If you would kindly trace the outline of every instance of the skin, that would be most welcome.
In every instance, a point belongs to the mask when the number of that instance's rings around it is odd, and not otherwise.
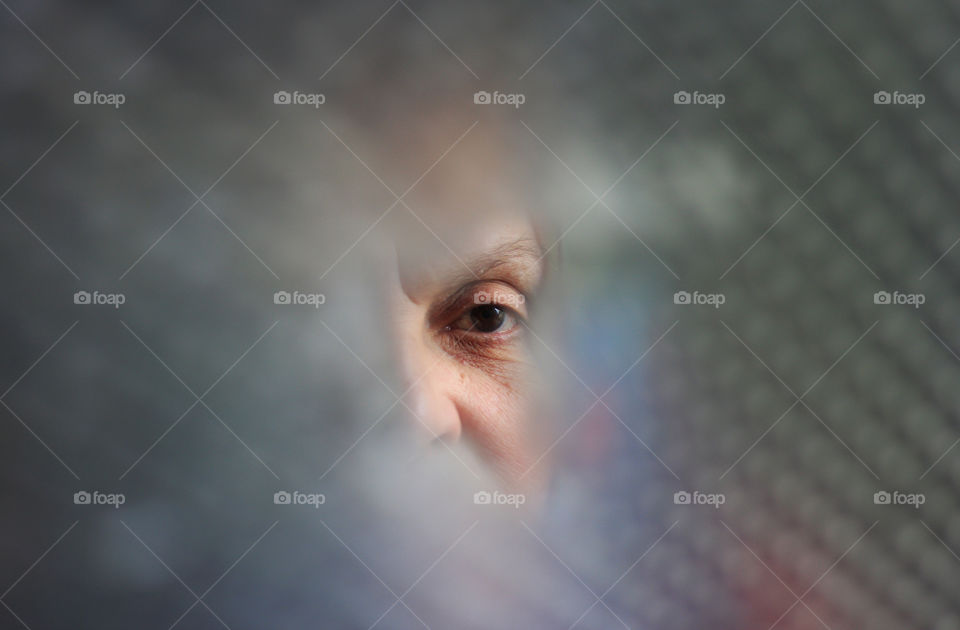
[[[520,486],[524,477],[539,456],[532,417],[533,370],[529,352],[529,309],[543,277],[542,249],[529,219],[521,215],[487,213],[480,217],[461,216],[448,239],[438,232],[432,247],[417,239],[398,241],[396,275],[390,291],[398,356],[408,390],[407,402],[428,440],[466,441],[477,449],[508,486]]]
[[[540,482],[545,463],[538,461],[547,449],[536,427],[538,382],[530,354],[530,315],[544,274],[543,247],[524,196],[526,171],[509,148],[506,126],[476,119],[478,110],[459,101],[401,118],[404,122],[377,131],[377,144],[384,149],[376,163],[389,165],[388,178],[401,191],[414,184],[385,222],[394,251],[387,262],[388,321],[400,371],[413,426],[429,442],[462,442],[474,448],[508,487],[532,491]],[[485,323],[503,321],[492,330]],[[481,294],[489,298],[486,304],[479,303]]]

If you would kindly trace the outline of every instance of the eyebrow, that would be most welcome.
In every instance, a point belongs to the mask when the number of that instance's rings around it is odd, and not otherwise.
[[[510,280],[517,284],[517,290],[531,291],[539,279],[543,264],[542,259],[543,250],[539,242],[532,237],[524,237],[500,244],[491,249],[470,257],[457,257],[454,261],[455,268],[449,273],[438,274],[435,281],[439,291],[450,293],[447,297],[439,301],[430,311],[441,312],[454,304],[461,299],[464,292],[469,290],[471,286],[488,279],[491,272],[503,269]],[[530,276],[529,280],[523,276]]]
[[[480,277],[496,268],[509,264],[519,259],[527,259],[535,265],[539,265],[543,252],[539,242],[529,237],[524,237],[519,239],[499,245],[491,251],[483,253],[468,260],[460,260],[474,275]]]

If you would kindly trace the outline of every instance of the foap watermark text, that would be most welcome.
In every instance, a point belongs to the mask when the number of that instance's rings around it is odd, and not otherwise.
[[[721,293],[704,293],[697,291],[690,292],[684,291],[679,291],[674,294],[673,298],[674,304],[681,305],[704,305],[718,308],[726,302],[725,294]]]
[[[74,304],[81,305],[105,305],[112,306],[117,309],[126,302],[126,296],[122,293],[104,293],[96,290],[92,292],[82,290],[74,293],[73,298]]]
[[[126,502],[126,496],[122,493],[104,493],[96,490],[92,492],[82,490],[73,494],[73,503],[77,505],[106,505],[118,508]]]
[[[891,92],[881,90],[874,93],[873,100],[874,104],[881,105],[903,105],[912,106],[917,109],[925,103],[926,98],[923,93],[905,93],[897,91]]]
[[[523,294],[497,291],[490,292],[481,290],[474,293],[474,304],[484,304],[503,305],[517,307],[525,303],[525,297]]]
[[[917,309],[927,300],[924,293],[905,293],[898,291],[889,292],[887,291],[878,291],[874,293],[873,300],[875,305],[904,305],[911,306]]]
[[[897,491],[891,491],[882,490],[874,493],[873,498],[874,505],[905,505],[917,509],[927,501],[924,493],[904,493]]]
[[[304,93],[297,91],[290,92],[285,90],[281,90],[274,93],[273,98],[274,104],[281,105],[304,105],[311,106],[317,109],[326,102],[324,93]]]
[[[112,106],[118,109],[126,100],[126,96],[122,93],[104,93],[97,91],[90,92],[81,90],[74,93],[73,98],[74,104],[81,105],[103,105]]]
[[[292,492],[281,490],[274,493],[273,500],[274,504],[279,505],[290,505],[309,506],[317,509],[326,502],[326,498],[324,494],[320,493],[304,493],[296,490]]]
[[[526,497],[524,494],[512,493],[505,493],[498,491],[488,491],[482,490],[474,493],[473,498],[474,505],[506,505],[511,506],[517,509],[526,502]]]
[[[481,105],[510,105],[518,108],[525,103],[525,95],[521,93],[502,93],[497,91],[489,92],[481,90],[475,93],[473,97],[474,104]]]
[[[678,491],[674,493],[673,502],[677,505],[708,505],[717,509],[726,502],[726,498],[724,494],[720,493],[705,493],[697,491],[692,492],[686,491]]]
[[[306,293],[298,291],[289,292],[287,291],[276,291],[273,296],[273,303],[279,305],[308,305],[316,308],[325,303],[325,295],[321,293]]]
[[[682,90],[675,92],[673,98],[674,104],[681,105],[703,105],[712,106],[718,108],[725,103],[726,99],[725,95],[721,93],[703,93],[698,91],[690,92]]]

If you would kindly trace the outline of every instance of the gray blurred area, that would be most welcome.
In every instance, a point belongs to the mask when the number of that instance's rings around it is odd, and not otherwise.
[[[0,625],[5,628],[578,628],[723,629],[960,628],[960,428],[957,391],[960,380],[960,124],[960,3],[944,2],[512,2],[231,3],[209,0],[133,5],[4,0],[1,10],[0,227],[0,420],[4,498],[0,530]],[[406,441],[387,335],[390,310],[376,291],[377,261],[390,253],[384,213],[437,158],[419,149],[433,117],[451,144],[474,121],[473,135],[503,134],[532,209],[551,224],[557,243],[556,297],[538,338],[540,369],[555,382],[548,488],[534,511],[484,510],[470,501],[480,464],[458,448],[422,454]],[[320,308],[274,304],[274,292],[298,289],[326,296]],[[474,105],[477,90],[526,95],[519,108]],[[95,490],[126,497],[120,507],[75,504],[74,492]],[[320,107],[275,105],[280,90],[325,94]],[[274,492],[296,490],[326,497],[317,507],[275,504]],[[124,294],[121,307],[74,304],[75,291]],[[121,106],[75,104],[80,91],[124,94]],[[683,104],[681,93],[724,96],[722,105]],[[722,506],[684,504],[684,494],[723,497]]]

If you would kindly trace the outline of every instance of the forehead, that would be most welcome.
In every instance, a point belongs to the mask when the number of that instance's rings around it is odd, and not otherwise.
[[[401,145],[392,156],[392,162],[416,162],[425,164],[428,168],[394,210],[389,221],[402,279],[419,282],[459,274],[473,280],[494,269],[539,268],[541,251],[526,185],[525,174],[500,127],[457,116],[455,111],[446,111],[438,115],[418,117],[413,127],[418,143]]]

